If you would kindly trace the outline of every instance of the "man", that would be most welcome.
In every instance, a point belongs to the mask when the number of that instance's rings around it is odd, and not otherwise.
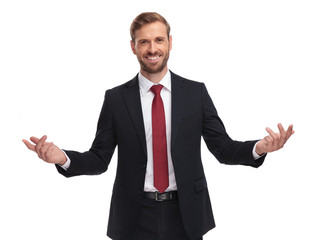
[[[168,70],[167,63],[172,45],[172,38],[170,34],[170,26],[162,16],[156,13],[143,13],[136,17],[131,26],[131,48],[140,63],[140,72],[136,77],[122,85],[107,91],[99,119],[95,138],[89,151],[83,153],[61,150],[55,145],[46,141],[47,137],[37,138],[31,137],[32,144],[24,139],[23,141],[29,149],[37,153],[40,158],[47,162],[56,164],[57,170],[66,177],[85,175],[99,174],[106,171],[116,146],[118,146],[118,160],[117,173],[113,189],[108,228],[108,236],[113,239],[158,240],[199,240],[208,231],[215,227],[205,176],[201,161],[200,144],[202,135],[208,148],[221,163],[230,164],[239,164],[256,167],[262,165],[267,153],[280,149],[293,133],[293,125],[286,130],[278,123],[279,133],[275,133],[267,127],[269,135],[259,141],[238,142],[231,139],[226,132],[204,84],[185,79]]]

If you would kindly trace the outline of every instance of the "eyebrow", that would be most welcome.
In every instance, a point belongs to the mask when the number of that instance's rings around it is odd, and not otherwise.
[[[154,39],[165,39],[168,37],[159,36]],[[148,41],[148,39],[144,38],[140,39],[136,42],[144,41]]]

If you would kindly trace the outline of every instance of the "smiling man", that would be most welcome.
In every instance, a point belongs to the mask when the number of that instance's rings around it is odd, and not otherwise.
[[[167,64],[169,57],[169,53],[172,47],[172,37],[168,34],[170,34],[170,27],[167,22],[162,19],[163,22],[156,21],[150,24],[142,25],[135,20],[133,25],[131,27],[131,47],[134,54],[136,54],[141,68],[140,72],[148,79],[154,83],[158,83],[166,74],[168,70],[167,68]],[[150,78],[150,75],[155,78],[154,79]]]
[[[56,164],[57,170],[66,177],[101,174],[106,171],[116,147],[118,145],[118,159],[117,172],[113,189],[108,228],[108,237],[118,240],[200,240],[206,232],[215,227],[206,180],[201,160],[200,146],[202,136],[210,152],[222,163],[257,167],[261,166],[267,153],[281,149],[293,133],[292,124],[286,130],[278,123],[279,133],[266,129],[269,135],[260,140],[242,142],[233,140],[229,137],[208,93],[204,84],[182,78],[169,70],[167,64],[172,46],[172,38],[170,34],[170,26],[162,16],[153,12],[146,12],[136,17],[131,26],[131,48],[140,63],[140,71],[133,79],[122,85],[106,91],[104,103],[100,115],[95,138],[89,151],[82,153],[74,151],[61,150],[55,145],[46,141],[46,135],[41,138],[31,137],[33,144],[24,139],[23,141],[29,149],[37,153],[40,158],[47,162]]]

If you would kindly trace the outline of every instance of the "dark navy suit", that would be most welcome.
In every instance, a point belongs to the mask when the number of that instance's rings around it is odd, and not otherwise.
[[[263,163],[265,156],[254,161],[252,151],[256,141],[241,142],[232,140],[227,134],[204,84],[185,79],[171,72],[172,95],[171,130],[171,152],[178,192],[180,211],[183,223],[188,236],[192,239],[197,239],[215,226],[207,185],[202,163],[200,145],[202,136],[210,152],[223,164],[237,164],[258,167]],[[89,151],[82,153],[71,151],[65,151],[71,160],[71,164],[67,172],[57,165],[58,171],[66,177],[81,175],[89,175],[100,174],[106,171],[116,146],[118,146],[118,161],[117,172],[113,189],[108,228],[108,236],[114,239],[129,239],[136,227],[139,212],[143,199],[143,192],[147,158],[146,142],[139,88],[138,75],[136,77],[124,84],[110,90],[106,91],[104,103],[99,118],[95,139]]]

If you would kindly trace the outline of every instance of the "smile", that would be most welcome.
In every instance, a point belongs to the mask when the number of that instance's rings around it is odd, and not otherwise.
[[[160,55],[158,56],[148,56],[145,58],[151,62],[157,62],[161,56]]]
[[[148,57],[149,60],[154,60],[160,57],[158,56],[154,57]]]

